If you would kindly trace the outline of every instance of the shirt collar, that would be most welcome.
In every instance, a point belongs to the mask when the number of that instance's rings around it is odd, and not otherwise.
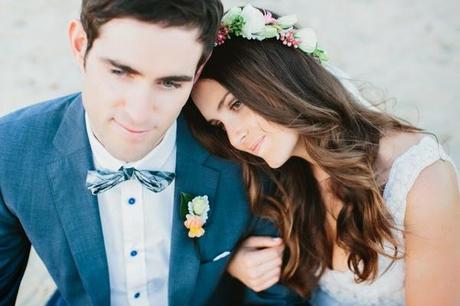
[[[86,130],[92,151],[94,161],[96,169],[107,169],[113,171],[117,171],[121,166],[128,167],[134,167],[139,170],[161,170],[173,152],[176,146],[176,141],[177,123],[175,120],[170,128],[166,131],[164,136],[160,143],[141,159],[137,161],[128,163],[117,159],[110,154],[93,134],[87,113],[85,111],[85,116]]]

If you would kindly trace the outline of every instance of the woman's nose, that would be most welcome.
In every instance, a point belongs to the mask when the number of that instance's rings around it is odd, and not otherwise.
[[[235,125],[227,127],[226,128],[227,133],[230,143],[236,148],[241,149],[244,145],[248,134],[247,129],[241,126]]]

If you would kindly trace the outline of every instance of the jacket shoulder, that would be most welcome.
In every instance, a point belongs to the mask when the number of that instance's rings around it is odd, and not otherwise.
[[[0,141],[3,158],[13,158],[19,152],[26,150],[32,150],[34,146],[36,147],[51,143],[56,131],[59,126],[66,111],[72,102],[79,98],[80,94],[74,94],[57,98],[32,105],[15,111],[0,118]],[[14,154],[9,157],[9,153]]]
[[[52,116],[59,116],[59,112],[63,112],[71,102],[75,100],[80,94],[74,94],[65,96],[37,103],[20,109],[10,113],[4,116],[0,117],[0,122],[1,132],[9,126],[13,126],[16,124],[29,123]]]

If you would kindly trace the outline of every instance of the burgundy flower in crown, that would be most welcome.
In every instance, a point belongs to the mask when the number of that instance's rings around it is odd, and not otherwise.
[[[285,46],[290,47],[297,48],[304,53],[317,58],[320,62],[327,60],[326,52],[318,47],[317,38],[315,32],[309,28],[296,29],[295,24],[298,18],[294,15],[283,16],[277,19],[273,17],[272,13],[268,11],[261,11],[248,4],[242,8],[240,7],[233,7],[224,15],[215,42],[216,46],[222,45],[228,39],[232,37],[242,37],[249,40],[262,40],[274,38],[281,41]]]
[[[215,45],[219,45],[223,44],[228,37],[229,35],[229,31],[228,27],[224,26],[221,26],[219,30],[217,35]]]

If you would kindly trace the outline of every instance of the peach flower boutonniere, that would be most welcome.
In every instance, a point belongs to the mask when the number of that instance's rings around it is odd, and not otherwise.
[[[206,195],[202,196],[198,196],[194,197],[190,195],[185,193],[181,193],[181,215],[184,220],[185,227],[189,230],[188,235],[191,238],[198,238],[204,235],[205,231],[203,228],[206,222],[208,217],[208,213],[210,209],[208,197]]]

